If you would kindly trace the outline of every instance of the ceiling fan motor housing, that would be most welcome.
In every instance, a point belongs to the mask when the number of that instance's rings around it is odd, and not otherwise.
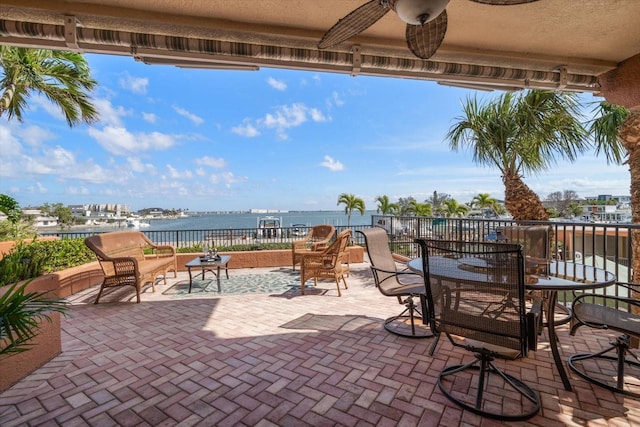
[[[434,19],[441,14],[448,4],[449,0],[389,0],[389,7],[396,12],[400,19],[408,24],[417,25],[421,25]]]

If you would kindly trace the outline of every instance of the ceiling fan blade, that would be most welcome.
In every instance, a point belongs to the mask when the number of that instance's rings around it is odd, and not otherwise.
[[[479,3],[491,5],[515,5],[534,2],[539,0],[470,0]]]
[[[324,34],[318,45],[318,49],[325,49],[336,45],[362,32],[382,18],[390,9],[379,0],[371,0],[354,10],[341,19]]]
[[[441,44],[444,38],[447,28],[447,15],[445,9],[438,17],[422,25],[417,25],[407,24],[406,31],[406,35],[407,45],[414,55],[423,59],[428,59],[434,54]]]

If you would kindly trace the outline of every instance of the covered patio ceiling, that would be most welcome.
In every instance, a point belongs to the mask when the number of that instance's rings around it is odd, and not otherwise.
[[[481,89],[503,89],[538,88],[590,92],[603,95],[611,102],[640,109],[640,0],[542,0],[515,6],[486,5],[466,0],[451,0],[447,6],[448,28],[443,43],[431,58],[423,60],[412,55],[405,42],[405,24],[392,11],[361,34],[331,48],[319,51],[317,44],[326,30],[367,0],[164,0],[3,0],[0,6],[0,44],[75,50],[81,52],[127,55],[149,64],[170,64],[184,67],[256,69],[262,66],[417,79],[434,80],[443,84]]]

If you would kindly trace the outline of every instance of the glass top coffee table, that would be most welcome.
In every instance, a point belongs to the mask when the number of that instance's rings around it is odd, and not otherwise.
[[[205,278],[205,273],[208,271],[215,275],[216,277],[218,292],[221,292],[221,269],[224,268],[227,280],[229,278],[228,271],[228,263],[231,259],[231,255],[219,255],[219,258],[204,259],[203,257],[197,257],[193,259],[185,264],[188,270],[189,276],[189,293],[191,293],[192,286],[194,278],[195,280],[200,274],[203,281]],[[201,269],[200,273],[192,277],[192,269]],[[207,283],[204,288],[209,284]]]

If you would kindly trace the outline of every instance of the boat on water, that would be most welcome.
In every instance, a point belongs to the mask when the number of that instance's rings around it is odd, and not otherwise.
[[[280,237],[282,234],[282,218],[270,216],[264,217],[257,217],[257,236],[263,238],[269,238]]]
[[[126,220],[126,224],[127,228],[141,228],[148,227],[151,225],[147,222],[142,221],[137,218],[129,218]]]
[[[308,231],[308,226],[305,224],[292,224],[291,226],[290,235],[294,237],[303,237],[307,235]]]

